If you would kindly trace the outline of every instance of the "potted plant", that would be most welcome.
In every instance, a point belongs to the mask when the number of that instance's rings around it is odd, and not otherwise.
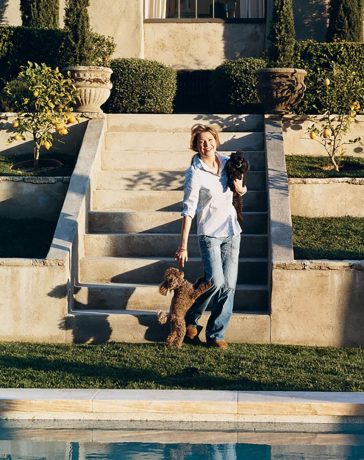
[[[112,70],[108,67],[110,58],[115,49],[115,43],[113,39],[93,32],[90,27],[88,12],[89,0],[67,0],[65,11],[65,30],[67,34],[64,53],[67,66],[66,68],[70,73],[78,92],[79,103],[74,110],[80,112],[93,112],[102,113],[101,105],[104,104],[110,95],[112,84],[110,80]]]
[[[27,134],[32,136],[34,141],[33,154],[33,161],[23,162],[14,165],[12,169],[27,169],[31,167],[37,169],[40,165],[40,155],[41,149],[50,150],[53,144],[55,132],[62,136],[68,134],[67,124],[77,122],[76,118],[71,112],[77,98],[77,93],[70,76],[64,76],[58,68],[53,69],[44,64],[39,65],[29,61],[27,66],[22,68],[17,78],[5,86],[4,93],[8,99],[11,107],[18,113],[12,124],[12,134],[9,138],[9,142],[25,140]],[[46,159],[47,166],[60,166],[61,164],[56,160]]]
[[[257,87],[258,95],[265,112],[270,113],[285,113],[290,112],[295,105],[302,99],[305,89],[304,78],[307,72],[302,69],[298,69],[294,67],[295,32],[293,14],[292,0],[274,0],[271,26],[271,30],[269,36],[270,44],[268,49],[269,67],[261,69],[257,71],[257,78],[258,82]]]

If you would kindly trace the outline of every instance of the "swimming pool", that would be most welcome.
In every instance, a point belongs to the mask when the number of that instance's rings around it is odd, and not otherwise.
[[[326,460],[364,460],[364,425],[360,424],[321,426],[313,425],[251,424],[240,427],[228,425],[226,430],[212,428],[214,424],[199,429],[197,424],[182,424],[179,429],[168,430],[165,425],[151,427],[150,424],[136,424],[131,422],[126,426],[120,427],[120,423],[94,422],[92,426],[79,424],[73,425],[67,423],[59,424],[50,422],[46,423],[27,422],[7,424],[3,422],[0,431],[0,460],[150,460],[256,460],[311,460],[315,459]]]

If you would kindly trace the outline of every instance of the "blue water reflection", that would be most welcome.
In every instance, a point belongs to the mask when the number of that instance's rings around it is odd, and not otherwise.
[[[359,429],[352,433],[274,432],[253,432],[227,431],[225,437],[224,432],[187,432],[148,430],[138,431],[116,430],[73,430],[69,427],[65,429],[42,429],[0,430],[0,460],[246,460],[364,460],[364,430]],[[220,439],[232,439],[248,441],[249,442],[221,442]],[[176,441],[184,438],[183,442]],[[216,444],[212,443],[215,437]]]

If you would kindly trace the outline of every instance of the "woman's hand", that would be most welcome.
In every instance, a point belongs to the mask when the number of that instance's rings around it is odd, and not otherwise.
[[[234,179],[234,183],[235,191],[241,196],[243,196],[247,191],[247,187],[245,186],[243,186],[243,179]]]
[[[187,248],[178,247],[177,251],[176,251],[174,259],[176,260],[179,265],[179,266],[184,267],[185,264],[188,260],[188,253]]]

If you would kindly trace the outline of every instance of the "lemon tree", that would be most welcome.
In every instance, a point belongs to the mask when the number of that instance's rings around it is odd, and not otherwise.
[[[8,138],[9,142],[22,140],[26,139],[26,134],[30,134],[34,141],[33,157],[35,169],[39,164],[39,160],[41,149],[50,150],[54,142],[54,136],[56,132],[62,136],[68,133],[67,124],[77,122],[76,117],[71,113],[73,105],[77,102],[77,93],[70,77],[62,74],[58,68],[53,69],[44,64],[28,62],[27,66],[22,68],[15,81],[7,84],[4,89],[11,105],[17,113],[17,117],[13,122],[13,134]]]
[[[320,143],[324,148],[328,155],[332,168],[339,172],[340,162],[346,152],[345,146],[350,144],[362,142],[360,137],[353,139],[347,140],[346,135],[349,131],[352,124],[356,119],[357,114],[361,108],[358,99],[364,90],[363,79],[352,72],[336,67],[333,71],[331,78],[326,77],[322,83],[326,89],[324,100],[324,113],[307,130],[311,139]],[[334,113],[334,107],[340,107],[340,113]]]

